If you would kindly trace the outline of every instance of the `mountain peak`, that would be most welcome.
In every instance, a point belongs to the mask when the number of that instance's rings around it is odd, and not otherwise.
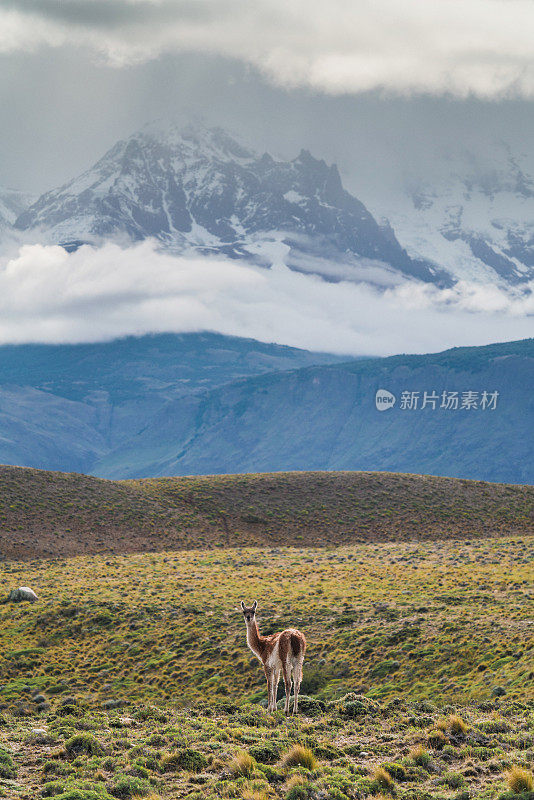
[[[243,146],[224,129],[199,122],[185,124],[155,122],[115,145],[87,172],[62,187],[44,195],[15,222],[19,229],[41,228],[48,241],[70,247],[85,242],[100,242],[111,236],[126,235],[135,241],[151,237],[177,252],[192,252],[242,258],[265,267],[271,267],[273,237],[289,246],[285,262],[288,267],[318,274],[330,280],[348,279],[388,286],[407,277],[439,282],[444,277],[428,263],[413,263],[393,234],[387,236],[363,204],[344,190],[337,168],[303,149],[294,161],[275,161],[268,153],[261,156]]]
[[[158,121],[150,123],[131,136],[129,140],[143,140],[150,139],[156,141],[161,145],[169,147],[175,150],[188,149],[193,152],[224,161],[235,160],[248,160],[257,158],[257,154],[241,145],[228,131],[218,126],[209,126],[205,122],[197,120],[183,124],[177,121],[169,123]]]

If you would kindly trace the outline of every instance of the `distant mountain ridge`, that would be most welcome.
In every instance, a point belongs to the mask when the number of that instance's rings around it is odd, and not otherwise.
[[[87,472],[112,478],[292,470],[384,470],[522,483],[534,483],[534,339],[481,347],[458,348],[437,354],[352,360],[212,334],[184,334],[126,339],[115,343],[73,346],[12,346],[0,348],[0,462],[55,470]],[[375,398],[380,389],[396,397],[393,406],[381,412]],[[442,395],[453,396],[456,391],[458,402],[445,406]],[[493,409],[488,399],[496,391],[498,399]],[[415,407],[404,400],[417,395]]]
[[[143,429],[164,405],[179,398],[185,403],[189,395],[209,390],[237,379],[315,364],[341,361],[341,357],[212,333],[193,334],[165,334],[130,337],[109,342],[72,345],[0,345],[0,462],[66,470],[89,471],[98,460]]]
[[[228,384],[203,395],[189,398],[186,404],[176,402],[165,405],[146,429],[100,461],[93,471],[102,477],[143,477],[151,475],[258,472],[280,470],[382,470],[520,483],[534,483],[534,339],[482,347],[458,348],[437,354],[370,359],[301,369],[275,375],[270,374]],[[385,411],[377,410],[376,393],[385,389],[396,398],[394,406]],[[458,405],[442,406],[442,392],[459,398]],[[483,392],[499,394],[494,410],[483,398]],[[403,407],[404,392],[409,399],[414,393],[417,403]],[[470,406],[468,398],[474,396],[475,404]],[[461,408],[465,394],[467,407]]]

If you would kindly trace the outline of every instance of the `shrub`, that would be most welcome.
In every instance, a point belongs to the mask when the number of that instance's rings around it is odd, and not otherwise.
[[[151,789],[148,781],[144,779],[133,776],[123,775],[118,775],[115,779],[108,787],[109,793],[120,800],[126,800],[133,797],[144,797],[148,795]]]
[[[7,751],[0,747],[0,778],[12,779],[16,777],[17,770],[15,765],[11,756]]]
[[[207,767],[208,762],[204,754],[191,748],[184,748],[184,749],[165,755],[162,759],[161,765],[164,772],[175,771],[180,769],[187,770],[191,772],[200,772]]]
[[[454,714],[449,717],[448,724],[449,722],[449,727],[452,733],[458,736],[466,736],[468,729],[466,722],[459,716]]]
[[[251,747],[249,751],[251,756],[258,762],[265,764],[273,764],[280,758],[280,753],[278,745],[274,742],[270,742],[268,741]]]
[[[511,726],[506,720],[498,718],[478,723],[479,728],[486,733],[506,733],[511,730]]]
[[[64,792],[53,797],[53,800],[110,800],[110,795],[106,792],[104,790],[100,792],[92,789],[87,789],[71,788],[73,789],[68,789]]]
[[[62,717],[71,716],[78,717],[83,715],[84,711],[76,705],[71,703],[67,703],[61,705],[56,711],[56,715]]]
[[[285,795],[285,800],[306,800],[309,796],[309,789],[310,787],[308,782],[302,775],[293,775],[287,784],[287,791]]]
[[[253,775],[255,767],[255,762],[253,757],[247,752],[241,751],[232,760],[229,765],[229,772],[234,778],[241,777],[245,777],[249,778]]]
[[[410,750],[409,755],[412,760],[417,766],[426,767],[430,764],[431,760],[431,756],[425,748],[421,745],[418,745]]]
[[[50,758],[52,759],[46,761],[42,767],[42,771],[44,775],[50,775],[63,776],[71,774],[73,772],[73,768],[70,764],[66,764],[62,761],[55,758]]]
[[[534,776],[530,770],[524,769],[514,765],[506,775],[507,784],[514,793],[519,794],[522,792],[534,792]]]
[[[88,733],[79,733],[68,739],[65,744],[65,750],[69,756],[77,756],[84,753],[93,756],[103,754],[103,749],[101,745],[95,737]]]
[[[317,765],[316,759],[312,751],[308,748],[298,745],[294,745],[282,758],[282,765],[287,768],[297,766],[301,766],[309,770],[315,769]]]
[[[403,765],[395,762],[383,763],[382,767],[385,771],[389,773],[391,777],[398,781],[402,781],[406,780],[406,771]]]
[[[60,781],[52,781],[44,784],[41,789],[41,797],[53,797],[64,792],[64,782]]]
[[[266,780],[270,783],[282,783],[285,777],[283,773],[275,768],[269,765],[265,764],[257,764],[257,769],[264,775]]]
[[[349,800],[348,796],[336,787],[329,787],[328,790],[327,800]]]
[[[364,695],[360,695],[355,693],[349,693],[339,700],[339,710],[342,716],[350,718],[354,718],[372,713],[376,713],[379,709],[378,704]]]
[[[326,743],[324,744],[317,744],[314,748],[315,753],[319,758],[324,759],[331,761],[342,757],[345,755],[345,751],[332,744]]]
[[[463,786],[465,782],[464,777],[460,773],[450,772],[446,772],[443,776],[443,783],[445,784],[450,788],[459,788]]]
[[[131,766],[130,770],[131,774],[141,778],[145,778],[148,779],[150,774],[148,769],[142,764],[138,762],[134,762]]]
[[[298,704],[299,711],[308,716],[318,716],[326,710],[326,704],[325,702],[306,695],[299,695]]]

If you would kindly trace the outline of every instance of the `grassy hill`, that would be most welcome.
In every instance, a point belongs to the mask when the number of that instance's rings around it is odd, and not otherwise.
[[[16,800],[137,800],[220,800],[362,800],[366,798],[408,800],[533,800],[534,742],[534,641],[531,616],[534,537],[532,530],[533,488],[421,476],[379,473],[284,473],[112,482],[81,475],[2,467],[0,471],[0,598],[22,584],[34,588],[39,600],[33,604],[0,603],[0,796]],[[240,599],[259,601],[259,625],[263,634],[297,625],[308,639],[300,715],[294,719],[266,712],[263,669],[247,648],[242,614],[237,610]]]
[[[532,792],[512,793],[508,787],[532,761],[534,741],[534,645],[530,614],[534,537],[526,535],[463,540],[362,543],[335,548],[244,548],[93,556],[0,564],[0,594],[20,584],[35,588],[40,601],[30,605],[0,604],[0,796],[27,800],[50,796],[58,800],[108,800],[143,796],[154,800],[238,798],[245,800],[340,800],[394,796],[402,800],[532,799]],[[295,720],[265,713],[262,668],[246,648],[244,623],[236,608],[241,598],[259,601],[259,624],[265,634],[294,624],[305,631],[309,644],[304,673],[302,713]],[[287,756],[297,744],[306,750]]]
[[[123,481],[110,481],[73,473],[57,473],[2,465],[0,469],[0,552],[3,558],[23,559],[84,554],[227,546],[284,545],[305,546],[346,544],[369,541],[429,540],[532,532],[534,516],[534,487],[415,475],[367,472],[302,472],[169,478]]]

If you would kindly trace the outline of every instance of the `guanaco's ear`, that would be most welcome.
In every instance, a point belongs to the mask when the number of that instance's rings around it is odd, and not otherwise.
[[[241,607],[243,611],[245,610],[245,606],[243,601],[241,601]]]
[[[257,608],[257,601],[254,601],[252,608],[253,612],[255,612]]]

